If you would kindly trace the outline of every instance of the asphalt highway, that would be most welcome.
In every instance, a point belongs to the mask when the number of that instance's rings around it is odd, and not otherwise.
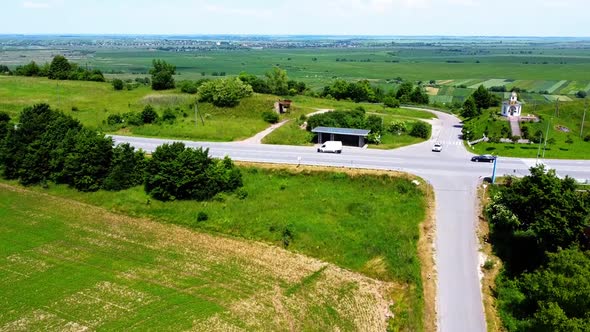
[[[241,142],[221,143],[183,141],[187,146],[209,148],[211,155],[215,157],[229,156],[235,160],[243,161],[326,166],[404,171],[421,177],[434,187],[436,201],[436,261],[438,282],[437,307],[439,331],[451,332],[466,331],[486,331],[482,300],[480,278],[479,245],[476,237],[477,213],[476,185],[484,178],[492,175],[493,163],[478,163],[469,161],[472,155],[460,141],[461,127],[460,119],[445,113],[435,112],[439,118],[433,121],[433,133],[430,141],[394,150],[380,150],[345,147],[341,154],[319,154],[314,147],[308,147],[250,144]],[[528,169],[541,161],[562,176],[570,176],[580,181],[590,181],[590,161],[564,160],[542,160],[499,157],[497,161],[497,175],[510,174],[520,176],[528,175]],[[147,152],[153,152],[158,145],[176,140],[120,136],[112,136],[116,143],[128,143]],[[443,142],[443,152],[431,152],[432,144],[436,141]]]

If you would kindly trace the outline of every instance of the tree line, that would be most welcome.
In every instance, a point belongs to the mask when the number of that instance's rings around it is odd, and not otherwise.
[[[499,188],[486,210],[490,224],[490,240],[493,245],[496,255],[502,259],[504,267],[496,282],[499,313],[508,331],[587,331],[590,324],[590,213],[590,193],[579,190],[575,180],[571,178],[560,179],[553,170],[547,170],[541,165],[530,169],[531,174],[521,179],[509,178],[505,186]]]
[[[52,59],[51,63],[45,63],[44,65],[40,66],[34,61],[22,66],[17,66],[14,72],[11,72],[8,67],[0,68],[0,72],[2,71],[19,76],[27,76],[48,77],[49,79],[62,80],[70,80],[89,81],[104,82],[105,80],[103,73],[97,69],[92,69],[84,68],[75,63],[68,61],[63,55],[57,55]]]
[[[320,94],[321,97],[332,98],[339,100],[351,100],[355,102],[364,102],[377,103],[382,102],[389,107],[399,107],[400,103],[428,104],[429,100],[428,96],[421,86],[416,86],[411,82],[403,82],[397,89],[386,92],[381,88],[371,85],[368,80],[362,80],[355,82],[349,82],[342,80],[337,80],[331,85],[325,86]]]
[[[146,192],[151,196],[160,200],[191,199],[203,200],[211,198],[220,192],[233,191],[242,186],[241,174],[229,157],[221,160],[211,158],[207,149],[194,149],[185,147],[183,143],[175,143],[158,147],[148,160],[142,150],[137,151],[128,144],[114,145],[113,140],[96,131],[82,126],[79,121],[58,111],[53,110],[46,104],[37,104],[22,111],[16,124],[12,124],[10,117],[5,113],[0,113],[0,168],[5,179],[17,180],[24,185],[46,185],[50,182],[67,185],[81,191],[120,190],[143,184]]]

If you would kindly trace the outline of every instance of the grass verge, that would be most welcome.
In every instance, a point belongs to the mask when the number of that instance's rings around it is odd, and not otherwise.
[[[481,267],[482,278],[481,282],[482,286],[482,294],[487,327],[487,331],[492,332],[497,332],[504,331],[502,322],[497,310],[496,287],[495,281],[502,268],[502,263],[500,259],[494,255],[492,246],[489,240],[489,224],[483,210],[486,205],[490,202],[489,184],[483,184],[478,189],[479,206],[478,207],[478,216],[479,220],[478,227],[478,236],[480,243]]]

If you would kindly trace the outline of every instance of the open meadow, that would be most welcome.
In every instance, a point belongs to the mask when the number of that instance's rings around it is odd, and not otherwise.
[[[270,95],[258,94],[243,99],[238,106],[231,108],[216,107],[209,103],[197,103],[199,115],[195,125],[195,96],[175,90],[165,91],[152,91],[149,87],[141,86],[132,90],[115,91],[109,83],[73,81],[57,81],[40,78],[0,76],[0,110],[7,111],[15,120],[23,108],[38,103],[47,103],[80,121],[85,125],[110,133],[129,135],[209,141],[233,141],[246,139],[267,128],[270,124],[264,121],[262,116],[263,112],[272,110],[279,97]],[[312,143],[312,134],[299,128],[297,121],[301,115],[316,112],[320,109],[333,109],[348,110],[363,106],[368,113],[375,113],[384,117],[385,124],[394,119],[403,120],[427,119],[432,117],[431,113],[415,110],[386,108],[382,105],[331,100],[302,96],[295,96],[293,105],[287,113],[281,115],[280,120],[291,120],[288,124],[266,139],[264,143],[304,145]],[[147,104],[153,106],[160,115],[167,109],[177,118],[174,122],[163,121],[159,123],[134,126],[113,127],[105,123],[110,115],[131,112],[140,113]],[[405,136],[390,139],[380,148],[392,148],[422,141]]]
[[[0,184],[0,311],[0,331],[66,330],[70,331],[97,330],[223,331],[234,330],[323,330],[337,328],[342,331],[381,330],[386,329],[391,293],[396,291],[396,283],[373,279],[318,260],[259,243],[202,234],[179,227],[107,212],[103,209],[66,199],[33,192]]]
[[[2,291],[4,302],[0,302],[0,326],[45,318],[57,324],[75,323],[95,328],[101,326],[149,326],[148,316],[156,312],[174,310],[174,314],[160,324],[177,320],[185,330],[197,321],[222,328],[229,326],[270,330],[293,324],[303,330],[315,323],[338,327],[342,330],[374,330],[354,324],[382,324],[387,307],[396,316],[389,324],[402,330],[419,330],[423,329],[424,298],[417,244],[420,236],[420,225],[426,218],[428,189],[417,187],[408,179],[383,175],[364,175],[356,171],[352,174],[307,170],[270,169],[247,167],[242,169],[247,198],[222,194],[207,202],[182,201],[162,202],[153,200],[139,187],[119,192],[81,193],[62,186],[30,187],[35,193],[4,185],[0,190],[0,213],[3,221],[2,271],[6,289],[18,281],[20,286],[9,292]],[[214,239],[202,233],[265,242],[271,246],[222,238]],[[354,272],[344,272],[331,265],[283,251],[276,246],[330,263]],[[82,309],[95,307],[111,312],[102,319]],[[38,271],[27,265],[10,264],[17,259],[39,265]],[[118,216],[111,213],[154,220],[160,223]],[[38,288],[38,293],[15,291]],[[63,277],[79,271],[75,279]],[[109,303],[103,303],[104,298],[114,297]],[[301,265],[296,259],[311,263]],[[355,284],[352,279],[365,281]],[[203,213],[207,218],[196,218]]]

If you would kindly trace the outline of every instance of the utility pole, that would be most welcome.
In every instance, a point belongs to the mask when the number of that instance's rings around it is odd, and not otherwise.
[[[545,156],[545,153],[547,142],[549,128],[551,120],[549,120],[549,123],[548,121],[546,132],[544,145],[542,158],[546,157]]]
[[[539,140],[538,153],[537,151],[536,165],[540,164],[539,163],[540,151],[543,140],[542,133],[541,131],[541,138]]]
[[[204,120],[202,116],[198,111],[198,108],[196,100],[195,103],[195,126],[198,126],[198,115],[201,119],[201,121],[204,127]]]
[[[585,119],[587,108],[588,101],[589,100],[585,99],[585,103],[583,116],[581,126],[580,134],[580,138],[584,137],[583,136],[584,126]]]
[[[556,107],[555,114],[558,119],[559,117],[559,106],[558,101],[559,103],[559,97],[557,97],[556,100]]]

